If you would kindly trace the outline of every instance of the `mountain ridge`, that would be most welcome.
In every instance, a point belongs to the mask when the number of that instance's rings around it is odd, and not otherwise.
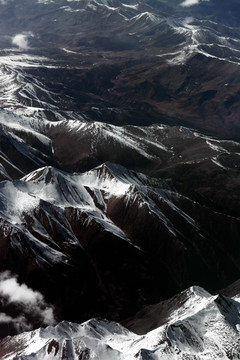
[[[75,324],[64,321],[54,327],[49,327],[18,335],[12,338],[8,337],[0,341],[2,358],[7,360],[18,359],[62,359],[66,358],[71,359],[87,358],[100,359],[139,359],[143,360],[150,359],[194,359],[201,360],[207,358],[216,359],[220,357],[224,359],[237,359],[239,332],[239,298],[234,300],[223,296],[213,296],[200,287],[191,287],[179,295],[176,302],[176,297],[168,300],[172,305],[169,317],[162,319],[162,324],[142,335],[138,335],[126,329],[120,324],[103,320],[92,319],[82,324]],[[161,318],[161,314],[155,314],[157,319]],[[197,319],[198,327],[194,325]],[[211,335],[209,332],[211,327]]]

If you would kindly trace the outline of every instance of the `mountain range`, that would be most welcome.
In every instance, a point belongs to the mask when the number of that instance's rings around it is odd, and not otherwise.
[[[239,1],[218,4],[216,0],[189,1],[141,0],[21,0],[1,0],[0,5],[0,285],[0,352],[2,359],[196,359],[237,359],[239,350],[239,280],[240,186],[240,123],[239,119],[240,101],[240,55]]]

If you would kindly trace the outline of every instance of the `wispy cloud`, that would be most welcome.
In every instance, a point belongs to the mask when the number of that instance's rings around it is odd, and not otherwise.
[[[26,50],[29,49],[29,38],[34,36],[33,35],[31,32],[27,32],[27,33],[16,34],[12,39],[12,44],[17,46],[18,48],[22,50]]]
[[[2,312],[1,314],[0,312],[0,326],[6,324],[7,324],[9,328],[9,325],[12,325],[16,332],[19,333],[32,330],[33,328],[32,324],[29,321],[24,315],[14,316],[14,317]]]
[[[6,310],[0,313],[0,323],[11,323],[15,327],[17,331],[23,331],[32,329],[32,322],[38,322],[41,326],[48,325],[54,325],[56,322],[54,316],[53,308],[48,304],[46,302],[43,296],[39,291],[35,291],[30,288],[25,284],[20,284],[16,276],[11,274],[8,270],[0,274],[0,294],[2,309]],[[6,312],[9,307],[13,308],[14,307],[18,309],[18,316],[11,316],[13,315]]]

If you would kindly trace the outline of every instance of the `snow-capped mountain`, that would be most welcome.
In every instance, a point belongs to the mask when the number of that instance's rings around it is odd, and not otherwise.
[[[213,210],[174,191],[166,181],[130,171],[119,165],[106,163],[86,172],[69,174],[52,167],[46,167],[38,169],[19,180],[0,182],[0,204],[2,252],[0,256],[2,267],[18,274],[23,282],[42,293],[57,310],[59,319],[84,319],[91,313],[100,314],[116,319],[126,317],[145,303],[169,296],[193,283],[199,283],[215,291],[233,281],[239,270],[238,257],[236,250],[240,224],[239,219]],[[75,290],[75,282],[80,282],[81,286]],[[230,230],[231,239],[225,242]],[[78,308],[81,302],[85,309]]]
[[[139,359],[143,360],[178,359],[200,360],[209,359],[239,359],[239,326],[240,322],[239,313],[240,306],[239,298],[232,299],[221,295],[213,296],[201,288],[194,286],[168,301],[168,315],[155,312],[155,324],[159,321],[162,325],[140,336],[128,330],[119,324],[105,320],[92,319],[84,323],[80,324],[65,322],[60,323],[56,326],[24,333],[14,337],[8,337],[0,341],[0,349],[1,358],[6,360],[49,359],[97,359],[102,360]],[[164,303],[154,306],[163,307]]]

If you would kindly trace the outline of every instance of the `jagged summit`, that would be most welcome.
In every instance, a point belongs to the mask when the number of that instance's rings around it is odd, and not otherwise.
[[[47,167],[40,168],[25,176],[21,179],[22,181],[31,182],[37,182],[44,181],[46,185],[47,184],[51,181],[53,182],[57,175],[64,172],[55,168],[51,166],[45,166]]]
[[[115,164],[108,161],[87,172],[83,173],[76,173],[70,174],[59,169],[49,166],[37,169],[20,180],[20,181],[35,184],[39,184],[43,183],[47,186],[60,184],[60,181],[64,182],[75,183],[76,186],[87,186],[96,189],[100,189],[115,194],[124,195],[129,188],[134,185],[144,186],[145,184],[150,186],[157,182],[157,180],[153,180],[142,174],[131,171],[121,165]]]
[[[199,286],[195,286],[197,285],[191,287],[191,289],[190,287],[188,291],[191,292],[197,296],[202,297],[209,297],[212,295],[204,289]]]

